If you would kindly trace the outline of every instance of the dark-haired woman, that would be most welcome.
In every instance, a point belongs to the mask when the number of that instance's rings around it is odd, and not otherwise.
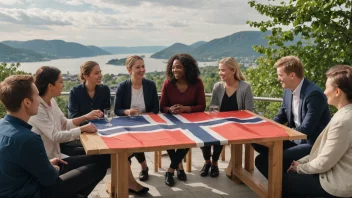
[[[98,159],[97,163],[102,164],[102,167],[105,168],[105,172],[100,172],[104,175],[97,175],[104,177],[106,173],[106,169],[110,166],[110,155],[99,155],[94,157],[90,156],[82,155],[73,156],[69,157],[60,153],[59,143],[71,141],[78,138],[81,132],[97,132],[97,128],[91,123],[78,127],[82,123],[87,120],[91,120],[101,116],[100,110],[94,110],[83,116],[72,119],[67,119],[58,106],[54,98],[61,95],[63,85],[62,82],[62,76],[60,70],[54,67],[44,67],[37,69],[35,83],[39,91],[39,100],[40,102],[37,115],[31,117],[29,123],[33,126],[32,131],[40,135],[43,141],[47,154],[49,158],[54,158],[54,157],[63,159],[73,166],[77,164],[88,163],[90,158]],[[129,183],[129,192],[137,194],[144,194],[149,191],[149,189],[140,185],[134,178],[130,168],[128,181]]]
[[[347,65],[337,65],[328,70],[326,74],[326,87],[324,93],[327,97],[329,105],[332,105],[338,109],[326,127],[317,138],[311,150],[310,154],[302,158],[297,161],[293,161],[291,166],[283,176],[282,193],[284,197],[352,197],[352,121],[352,68]]]
[[[102,112],[106,109],[110,109],[110,90],[108,86],[102,84],[102,75],[100,67],[96,62],[92,61],[88,61],[83,63],[80,67],[79,79],[80,79],[82,83],[74,87],[70,90],[68,108],[69,113],[68,117],[72,119],[75,118],[80,117],[94,110],[99,110]],[[76,140],[69,142],[60,144],[62,153],[70,156],[79,155],[84,155],[85,153],[84,149],[80,142]],[[103,117],[103,113],[99,113],[99,117]]]
[[[130,79],[122,82],[117,85],[115,104],[115,114],[119,116],[127,116],[140,114],[145,113],[159,113],[159,101],[156,86],[154,82],[150,80],[143,78],[146,71],[144,61],[141,57],[136,55],[131,55],[126,60],[126,68],[130,75]],[[130,158],[134,155],[140,164],[142,169],[139,175],[139,181],[146,181],[149,177],[148,172],[148,168],[144,152],[140,152],[132,154],[129,159],[131,164]]]
[[[197,62],[193,57],[188,54],[176,54],[169,59],[166,70],[167,79],[163,82],[160,104],[161,112],[166,113],[178,114],[182,113],[203,112],[206,106],[204,88],[202,81],[199,77],[200,73]],[[175,150],[167,150],[168,153],[171,160],[171,163],[165,175],[165,184],[169,186],[173,186],[175,182],[174,183],[173,175],[176,168],[177,171],[177,176],[179,180],[186,181],[187,177],[183,168],[182,160],[187,153],[189,149],[179,149]]]

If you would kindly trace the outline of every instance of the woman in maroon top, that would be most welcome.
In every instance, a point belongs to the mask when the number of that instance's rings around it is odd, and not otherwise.
[[[167,78],[164,82],[162,87],[160,103],[160,108],[162,113],[170,113],[174,114],[198,112],[203,112],[205,109],[206,103],[203,83],[199,77],[200,73],[197,62],[193,57],[188,54],[176,54],[169,59],[166,70],[166,74]],[[177,176],[179,180],[186,181],[187,177],[183,169],[182,160],[187,153],[189,149],[166,150],[168,153],[171,160],[171,163],[169,168],[165,175],[165,184],[172,187],[175,183],[173,177],[175,169],[177,170]]]

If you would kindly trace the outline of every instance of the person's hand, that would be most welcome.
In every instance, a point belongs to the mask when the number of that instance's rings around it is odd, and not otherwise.
[[[60,171],[60,167],[56,165],[53,165],[54,168],[58,171]]]
[[[94,133],[96,133],[98,131],[96,126],[94,124],[90,123],[87,124],[82,126],[81,128],[81,132]]]
[[[103,115],[104,115],[102,111],[98,110],[92,110],[91,112],[85,115],[85,118],[88,120],[98,119],[103,117]]]
[[[299,164],[300,165],[301,164],[297,161],[293,161],[291,164],[291,165],[287,171],[288,172],[297,172],[297,168]]]
[[[174,105],[169,108],[169,112],[172,114],[177,114],[176,108],[177,109],[179,105],[177,104],[176,104]]]
[[[49,160],[52,165],[58,166],[60,164],[66,164],[64,165],[69,164],[67,162],[61,159],[57,158],[52,158],[54,159]]]
[[[128,112],[130,117],[131,116],[139,115],[139,109],[135,108],[131,108],[131,110],[130,108]]]
[[[178,114],[187,112],[187,107],[182,105],[179,105],[179,104],[175,106],[174,111],[175,114]]]

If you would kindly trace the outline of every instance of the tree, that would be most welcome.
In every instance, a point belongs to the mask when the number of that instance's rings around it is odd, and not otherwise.
[[[260,96],[277,97],[281,97],[282,91],[276,79],[276,70],[272,67],[276,61],[283,56],[292,55],[298,56],[302,61],[305,67],[305,77],[312,81],[323,88],[325,83],[325,72],[332,66],[336,64],[352,64],[352,1],[340,0],[290,0],[287,2],[281,1],[275,4],[265,4],[250,0],[249,5],[254,8],[261,14],[270,18],[269,20],[260,22],[248,21],[251,27],[259,28],[262,32],[271,31],[271,35],[267,36],[268,42],[268,46],[254,46],[255,51],[265,55],[257,59],[258,68],[247,69],[246,74],[253,87],[254,95]],[[273,104],[267,105],[259,104],[259,110],[270,111],[279,104]]]
[[[14,64],[16,63],[9,64],[5,63],[1,63],[0,66],[0,81],[2,81],[7,77],[11,75],[20,74],[26,74],[25,72],[18,70],[18,69],[20,65],[19,63]],[[2,103],[0,101],[0,116],[1,118],[6,114],[6,110]]]

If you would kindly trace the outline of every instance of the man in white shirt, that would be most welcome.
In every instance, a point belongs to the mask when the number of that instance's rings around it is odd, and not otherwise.
[[[307,140],[289,141],[284,141],[283,148],[283,171],[287,170],[293,160],[299,159],[309,154],[313,144],[321,132],[330,121],[330,114],[326,97],[321,89],[316,85],[304,77],[304,70],[303,65],[299,58],[294,56],[286,56],[277,61],[274,66],[277,69],[278,79],[284,89],[283,97],[283,101],[279,111],[274,120],[280,124],[284,124],[291,128],[307,135]],[[267,178],[268,172],[268,149],[263,146],[254,144],[253,148],[260,154],[256,157],[255,164],[259,171]]]

